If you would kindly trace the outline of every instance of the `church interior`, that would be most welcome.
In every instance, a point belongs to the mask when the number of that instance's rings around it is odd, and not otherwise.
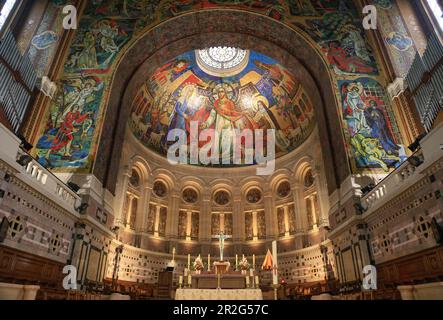
[[[443,298],[443,0],[179,0],[0,0],[0,300],[422,300]]]

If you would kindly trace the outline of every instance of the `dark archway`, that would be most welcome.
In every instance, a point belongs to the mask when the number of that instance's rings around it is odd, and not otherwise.
[[[129,48],[121,59],[114,75],[95,163],[93,173],[109,191],[114,192],[126,125],[130,112],[131,100],[147,73],[154,70],[166,61],[184,52],[213,45],[237,46],[255,50],[263,53],[282,63],[300,80],[314,104],[316,116],[323,153],[323,161],[328,163],[331,170],[327,170],[327,178],[329,193],[335,190],[350,173],[336,100],[327,66],[319,54],[302,35],[279,22],[257,14],[233,10],[217,10],[193,12],[164,22],[144,34]]]

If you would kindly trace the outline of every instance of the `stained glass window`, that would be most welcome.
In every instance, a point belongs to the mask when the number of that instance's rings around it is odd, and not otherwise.
[[[213,69],[225,70],[234,68],[242,64],[246,60],[248,55],[248,51],[238,48],[222,46],[212,47],[204,49],[198,50],[197,51],[198,58],[201,63],[202,61],[204,65]]]

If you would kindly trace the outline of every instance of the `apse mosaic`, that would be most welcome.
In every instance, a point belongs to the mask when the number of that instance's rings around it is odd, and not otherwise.
[[[311,133],[314,125],[313,106],[299,82],[289,71],[272,59],[258,52],[231,48],[214,48],[211,52],[215,61],[204,55],[196,59],[201,54],[200,50],[187,52],[168,62],[154,72],[140,90],[134,101],[129,125],[134,135],[147,147],[165,156],[170,144],[167,140],[168,132],[174,129],[184,130],[188,137],[188,145],[191,133],[190,122],[195,121],[200,129],[211,128],[220,133],[220,141],[223,137],[222,130],[231,129],[263,129],[266,136],[266,130],[274,128],[276,139],[276,156],[281,156],[297,148]],[[225,71],[229,72],[227,76],[223,75]],[[206,141],[200,144],[206,145]],[[246,62],[240,60],[245,58]]]
[[[268,0],[264,1],[250,0],[96,0],[88,1],[71,44],[64,71],[58,81],[61,85],[58,98],[52,101],[37,140],[34,152],[41,164],[62,172],[91,172],[93,166],[105,111],[109,95],[109,88],[118,60],[138,37],[166,19],[198,10],[225,8],[250,11],[277,20],[306,35],[310,45],[314,46],[329,66],[336,90],[336,97],[342,116],[344,134],[350,162],[353,172],[372,171],[384,171],[396,165],[396,160],[403,157],[390,143],[398,145],[402,151],[400,136],[389,102],[386,98],[379,95],[375,103],[383,121],[371,122],[369,111],[360,116],[357,110],[351,115],[347,109],[354,105],[347,102],[349,85],[356,81],[362,102],[356,103],[365,109],[370,106],[366,95],[375,87],[387,87],[385,81],[363,30],[360,15],[352,1],[344,0]],[[176,86],[168,86],[168,91],[163,98],[151,96],[156,89],[152,86],[146,89],[147,96],[139,96],[139,99],[151,99],[151,108],[159,111],[142,119],[134,117],[139,124],[140,130],[134,132],[145,145],[164,153],[163,134],[172,125],[187,126],[176,114],[175,104],[182,93]],[[373,0],[379,10],[380,24],[384,37],[400,75],[406,70],[415,51],[408,33],[399,17],[389,12],[399,9],[392,0]],[[293,149],[297,144],[294,138],[298,135],[295,127],[302,111],[293,110],[290,116],[283,116],[288,110],[288,102],[278,101],[278,95],[253,83],[252,89],[258,90],[264,98],[260,108],[264,111],[260,126],[275,126],[279,131],[279,153],[283,154]],[[48,68],[48,64],[60,40],[61,7],[70,1],[52,0],[31,44],[30,54],[42,75]],[[204,76],[196,72],[195,94],[202,95],[208,98],[207,105],[213,108],[218,96],[209,92],[209,84],[217,83],[209,75]],[[242,110],[238,100],[239,90],[244,84],[237,75],[224,82],[229,100],[233,102],[236,112]],[[196,70],[194,58],[187,55],[181,57],[189,60],[183,71]],[[245,72],[254,69],[260,76],[267,72],[260,66],[249,64]],[[365,126],[361,129],[355,115],[365,119]],[[249,116],[244,116],[252,121],[245,121],[250,127],[258,124]],[[72,99],[74,91],[80,94],[77,102]],[[204,111],[192,113],[193,116],[209,114]],[[178,84],[171,74],[166,80]],[[370,127],[386,125],[383,130]],[[165,74],[175,72],[166,67]],[[267,28],[258,24],[256,28]]]

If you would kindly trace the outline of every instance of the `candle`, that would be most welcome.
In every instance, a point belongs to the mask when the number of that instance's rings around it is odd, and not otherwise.
[[[188,270],[190,270],[190,254],[188,254]]]
[[[246,276],[246,287],[249,287],[249,276]]]
[[[208,254],[208,271],[210,271],[210,254]]]
[[[181,274],[179,277],[179,282],[180,288],[182,286],[183,282],[183,277]]]
[[[253,254],[252,267],[254,270],[255,268],[255,254]]]
[[[272,247],[273,263],[273,284],[276,285],[278,284],[278,273],[277,269],[278,265],[277,254],[277,241],[274,240],[272,243]]]

